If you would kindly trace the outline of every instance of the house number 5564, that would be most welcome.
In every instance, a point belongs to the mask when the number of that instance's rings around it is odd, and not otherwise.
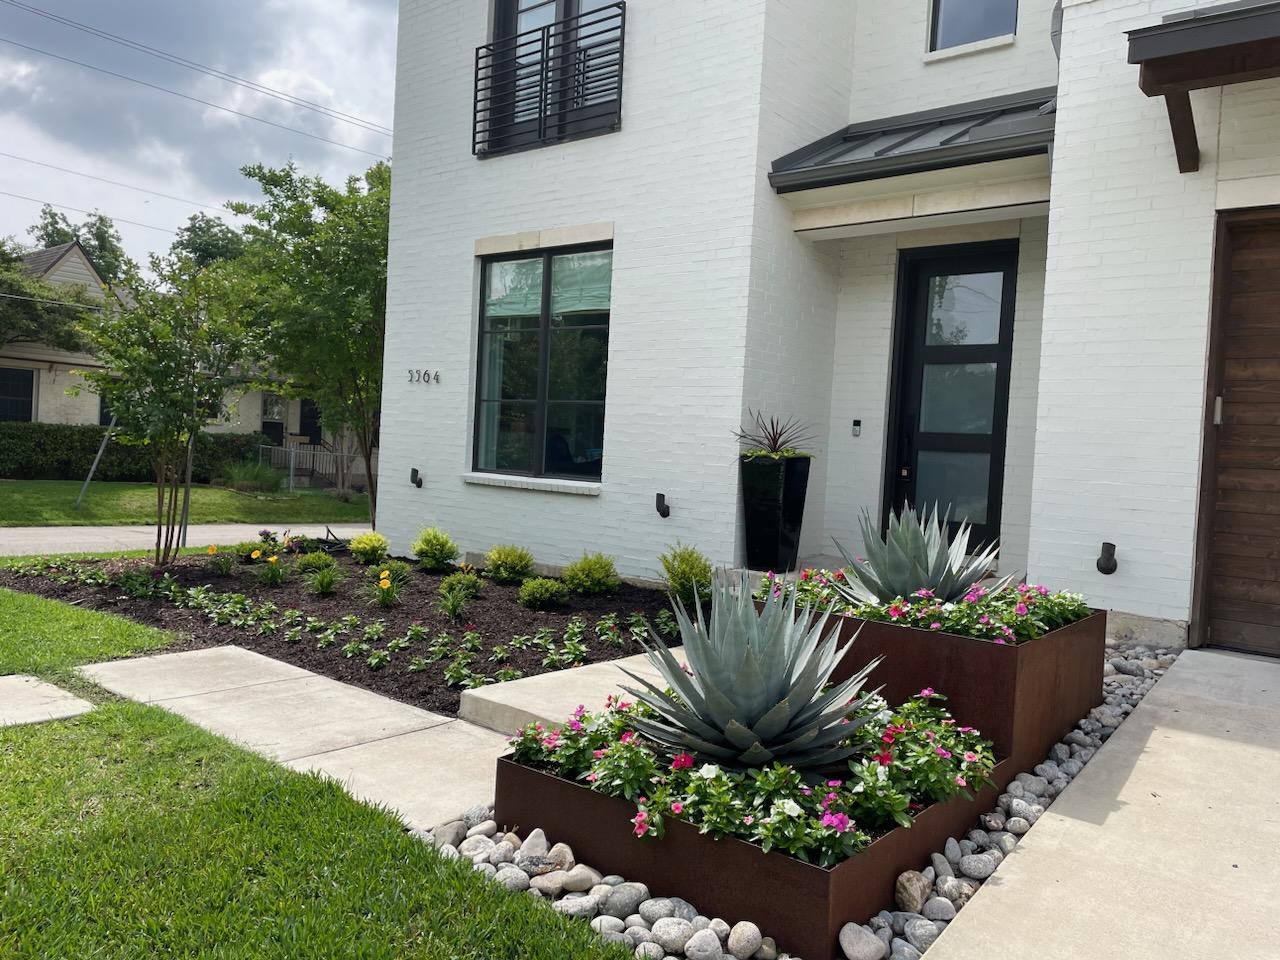
[[[427,384],[440,382],[439,370],[434,371],[425,369],[414,369],[410,368],[408,372],[410,383],[418,383]]]

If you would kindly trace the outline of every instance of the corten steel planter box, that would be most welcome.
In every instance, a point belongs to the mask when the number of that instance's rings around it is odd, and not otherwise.
[[[838,618],[842,643],[854,636],[832,678],[835,682],[854,674],[878,655],[885,658],[868,679],[869,687],[883,686],[882,693],[891,704],[899,704],[929,686],[947,697],[946,707],[959,722],[975,727],[994,744],[996,757],[1011,759],[1006,775],[1029,771],[1044,760],[1050,747],[1068,733],[1092,708],[1102,703],[1106,612],[1098,612],[1027,643],[1002,645],[990,641],[853,618]]]
[[[541,826],[551,841],[569,843],[577,860],[646,884],[655,896],[679,896],[693,903],[705,916],[720,916],[731,924],[748,918],[777,941],[779,948],[810,960],[843,960],[837,939],[840,928],[848,921],[864,922],[893,903],[895,880],[903,870],[922,868],[949,836],[961,837],[974,826],[978,813],[991,808],[998,791],[992,786],[978,793],[973,802],[960,796],[921,811],[912,827],[892,830],[855,857],[827,870],[777,852],[765,853],[758,846],[733,838],[716,840],[684,822],[667,816],[662,839],[637,839],[632,832],[633,805],[557,776],[523,766],[506,757],[498,759],[494,818],[507,829],[526,830]],[[996,774],[1006,779],[1013,774],[1007,761],[997,765]]]

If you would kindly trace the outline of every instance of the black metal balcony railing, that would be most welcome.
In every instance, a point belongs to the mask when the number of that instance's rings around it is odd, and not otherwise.
[[[476,50],[472,151],[478,157],[615,130],[620,127],[626,2],[619,2],[484,45]]]

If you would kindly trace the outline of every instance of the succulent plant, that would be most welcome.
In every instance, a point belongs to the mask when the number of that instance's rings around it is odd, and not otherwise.
[[[969,555],[970,524],[961,523],[954,539],[949,542],[946,532],[950,512],[940,518],[937,506],[922,515],[905,504],[900,512],[890,514],[886,534],[882,539],[868,511],[863,510],[861,528],[867,556],[860,562],[841,543],[835,542],[847,564],[845,580],[835,582],[836,589],[851,603],[886,603],[927,589],[942,602],[957,602],[977,583],[994,572],[999,542],[977,548]],[[1004,589],[1014,579],[1010,576],[988,591],[995,592]]]
[[[777,761],[799,768],[825,768],[858,752],[849,740],[865,720],[857,717],[874,694],[863,694],[861,688],[878,659],[850,678],[827,687],[841,656],[836,630],[827,631],[828,614],[815,616],[807,609],[797,615],[795,598],[769,597],[757,611],[745,572],[734,575],[721,570],[712,581],[710,622],[704,621],[700,604],[695,604],[696,622],[690,619],[683,604],[676,600],[675,609],[689,667],[688,673],[654,633],[643,645],[667,689],[629,671],[625,671],[640,687],[627,690],[657,714],[634,718],[635,730],[659,746],[734,767],[758,767]]]

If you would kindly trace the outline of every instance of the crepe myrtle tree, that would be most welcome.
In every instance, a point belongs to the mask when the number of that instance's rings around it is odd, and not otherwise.
[[[116,416],[120,441],[145,446],[149,452],[156,482],[156,538],[154,560],[157,566],[167,565],[178,553],[179,502],[186,471],[189,446],[215,410],[220,416],[226,392],[244,383],[244,371],[260,360],[261,331],[244,308],[244,282],[218,264],[202,269],[188,256],[151,257],[151,279],[130,268],[125,279],[126,294],[115,304],[83,320],[84,330],[103,369],[82,373],[95,392],[103,396]]]
[[[228,204],[233,211],[250,219],[244,228],[245,250],[234,264],[255,290],[255,308],[271,346],[267,367],[275,389],[314,400],[324,427],[334,433],[354,437],[369,481],[370,522],[376,521],[373,451],[377,442],[382,387],[391,168],[381,161],[358,177],[351,177],[340,187],[301,173],[293,164],[276,170],[255,164],[241,171],[260,186],[263,196],[258,202]]]

